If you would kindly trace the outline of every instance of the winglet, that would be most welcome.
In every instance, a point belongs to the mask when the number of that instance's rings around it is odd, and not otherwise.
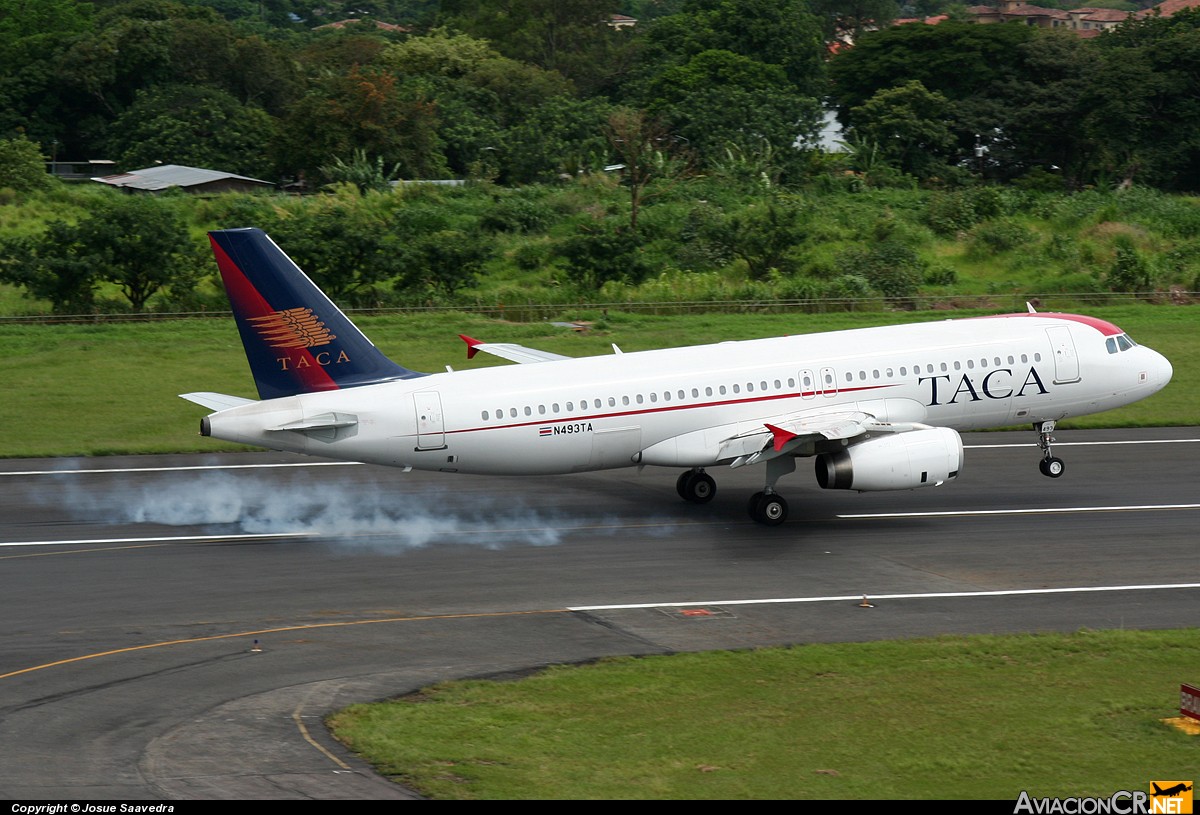
[[[467,359],[473,359],[478,352],[481,342],[464,334],[457,335],[467,344]]]
[[[772,432],[774,451],[779,452],[792,439],[797,438],[797,434],[776,426],[769,423],[765,423],[766,428]]]

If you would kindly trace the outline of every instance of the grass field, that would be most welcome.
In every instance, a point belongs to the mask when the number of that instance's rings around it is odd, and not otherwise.
[[[430,687],[410,699],[348,708],[329,721],[337,736],[392,778],[437,799],[611,800],[954,799],[1015,801],[1023,789],[1032,797],[1108,797],[1118,790],[1149,792],[1151,779],[1195,779],[1200,764],[1200,739],[1163,721],[1179,715],[1179,681],[1197,681],[1198,629],[1163,632],[1084,631],[1069,635],[979,636],[614,659],[583,667],[559,667],[513,682],[461,681]]]

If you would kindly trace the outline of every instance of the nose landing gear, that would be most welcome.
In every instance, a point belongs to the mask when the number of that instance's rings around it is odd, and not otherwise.
[[[1062,459],[1053,456],[1051,444],[1055,439],[1052,435],[1056,425],[1056,421],[1049,421],[1037,422],[1032,425],[1039,435],[1039,445],[1042,451],[1043,459],[1039,464],[1039,468],[1042,474],[1048,477],[1055,478],[1061,477],[1065,470],[1065,464]]]

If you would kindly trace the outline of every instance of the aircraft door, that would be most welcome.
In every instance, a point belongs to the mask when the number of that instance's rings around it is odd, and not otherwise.
[[[1078,358],[1069,327],[1063,326],[1057,326],[1046,329],[1051,343],[1051,349],[1054,356],[1055,372],[1054,383],[1059,384],[1076,382],[1081,379]]]
[[[413,394],[417,424],[417,450],[433,450],[445,448],[445,438],[442,409],[440,395],[437,391],[420,391]]]
[[[816,379],[812,370],[805,369],[799,372],[799,378],[801,395],[805,399],[811,399],[815,397],[817,392],[817,384]]]
[[[829,397],[837,396],[838,390],[835,371],[832,367],[823,367],[820,371],[820,385],[824,396]]]

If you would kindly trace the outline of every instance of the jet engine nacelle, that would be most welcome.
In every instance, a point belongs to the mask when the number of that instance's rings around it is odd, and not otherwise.
[[[846,489],[860,491],[896,490],[939,485],[958,476],[963,462],[963,450],[961,438],[955,430],[948,428],[927,428],[877,437],[834,452],[820,455],[816,460],[816,477],[821,487],[828,489]]]

